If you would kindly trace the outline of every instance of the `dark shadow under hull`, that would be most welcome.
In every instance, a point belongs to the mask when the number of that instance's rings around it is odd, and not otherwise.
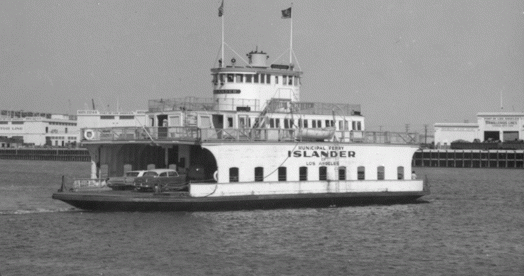
[[[185,193],[176,193],[162,194],[127,192],[92,192],[88,193],[80,192],[56,192],[52,197],[67,203],[77,208],[94,211],[138,211],[149,212],[162,211],[166,212],[185,211],[216,211],[262,209],[295,208],[321,208],[378,204],[385,205],[393,204],[416,203],[418,199],[428,193],[422,192],[396,192],[362,193],[318,194],[274,195],[235,196],[225,197],[190,197]]]

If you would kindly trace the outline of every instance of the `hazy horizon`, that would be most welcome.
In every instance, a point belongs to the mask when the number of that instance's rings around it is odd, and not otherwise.
[[[339,103],[360,104],[368,129],[377,130],[402,131],[408,123],[411,131],[423,132],[425,123],[431,128],[434,123],[476,121],[477,112],[524,112],[524,1],[335,1],[327,3],[319,1],[293,1],[293,49],[298,60],[294,62],[304,71],[300,100]],[[91,108],[92,98],[100,110],[115,110],[118,102],[119,109],[127,111],[146,109],[148,99],[195,97],[212,97],[210,68],[217,65],[221,41],[221,21],[217,13],[221,1],[164,1],[112,0],[108,1],[22,0],[8,0],[0,3],[0,31],[3,38],[0,43],[0,90],[4,96],[0,109],[73,114],[80,109]],[[291,2],[224,0],[225,42],[241,56],[257,48],[268,53],[270,62],[289,62],[290,19],[281,19],[281,10],[288,8]],[[226,46],[226,61],[237,56]]]

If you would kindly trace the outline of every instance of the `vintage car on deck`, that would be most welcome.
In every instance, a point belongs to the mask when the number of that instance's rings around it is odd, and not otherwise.
[[[155,169],[146,171],[143,176],[135,178],[134,185],[135,189],[138,191],[183,191],[188,189],[188,187],[186,179],[186,175],[180,175],[176,170],[170,169]]]
[[[107,179],[107,186],[113,189],[114,190],[131,190],[135,188],[134,183],[136,177],[141,177],[148,170],[137,170],[133,171],[129,171],[124,173],[124,176],[120,177],[111,177]]]

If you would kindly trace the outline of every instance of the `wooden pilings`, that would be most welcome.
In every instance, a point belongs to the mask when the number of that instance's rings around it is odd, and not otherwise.
[[[27,160],[35,160],[58,161],[72,161],[87,162],[91,160],[89,153],[86,149],[61,149],[52,148],[48,149],[20,148],[2,148],[0,151],[0,159]]]
[[[413,157],[412,164],[415,167],[448,167],[471,168],[524,168],[524,150],[456,150],[452,149],[442,150],[423,149],[416,152]]]

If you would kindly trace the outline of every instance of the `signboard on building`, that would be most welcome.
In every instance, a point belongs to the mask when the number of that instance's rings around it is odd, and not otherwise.
[[[517,117],[485,117],[484,120],[486,127],[507,128],[518,128],[519,124],[519,118]]]

